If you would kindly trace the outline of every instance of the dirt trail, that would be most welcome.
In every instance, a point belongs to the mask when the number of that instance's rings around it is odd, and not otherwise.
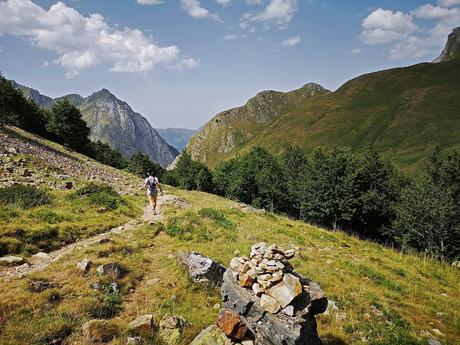
[[[144,208],[143,218],[138,220],[134,219],[125,224],[94,236],[84,239],[78,241],[51,252],[46,255],[33,256],[28,259],[26,263],[19,266],[7,267],[0,267],[0,278],[2,278],[6,281],[16,278],[21,278],[27,275],[44,270],[46,268],[52,263],[57,261],[64,257],[69,255],[76,249],[80,250],[94,244],[98,244],[100,240],[111,238],[113,235],[133,230],[144,224],[152,221],[157,222],[163,220],[163,214],[161,211],[162,204],[171,202],[178,198],[172,195],[158,196],[157,209],[157,213],[155,216],[149,204]]]

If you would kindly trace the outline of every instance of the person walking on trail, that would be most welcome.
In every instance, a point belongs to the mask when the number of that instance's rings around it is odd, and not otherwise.
[[[145,179],[144,188],[147,188],[147,195],[154,214],[156,214],[157,198],[158,192],[158,188],[160,191],[163,196],[163,192],[161,186],[157,177],[153,176],[153,172],[148,172],[147,175],[148,177]]]

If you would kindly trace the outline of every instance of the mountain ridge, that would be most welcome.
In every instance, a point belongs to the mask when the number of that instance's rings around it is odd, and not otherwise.
[[[437,145],[445,149],[460,149],[460,116],[460,89],[460,59],[455,58],[439,63],[424,63],[369,73],[354,78],[346,82],[334,92],[319,88],[313,96],[300,89],[285,93],[270,91],[260,92],[243,106],[227,110],[217,114],[190,140],[187,149],[193,157],[212,168],[220,162],[245,152],[255,146],[261,146],[276,154],[281,153],[286,145],[298,145],[309,152],[320,146],[329,148],[335,145],[349,146],[355,151],[359,151],[371,145],[411,174],[416,173],[424,157]],[[448,56],[460,45],[452,44],[458,41],[457,28],[449,37],[445,50]],[[250,105],[256,100],[260,102],[255,108]],[[271,99],[264,99],[264,95],[272,95]],[[282,100],[272,101],[281,95]],[[269,120],[262,124],[260,118]],[[243,108],[244,116],[239,115]],[[276,112],[266,111],[268,108]]]
[[[91,141],[101,141],[108,144],[120,151],[123,155],[128,156],[138,152],[144,153],[164,167],[168,166],[178,154],[177,150],[166,142],[161,136],[150,124],[148,120],[139,113],[132,110],[128,103],[119,99],[107,89],[105,88],[95,92],[86,97],[76,94],[70,94],[55,98],[43,95],[39,91],[20,84],[14,81],[13,84],[24,92],[25,96],[29,97],[41,106],[49,109],[56,102],[64,98],[66,98],[82,112],[83,118],[87,123],[91,130],[90,137]]]

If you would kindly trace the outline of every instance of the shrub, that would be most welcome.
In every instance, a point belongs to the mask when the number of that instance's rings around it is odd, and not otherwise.
[[[122,301],[119,290],[118,291],[118,286],[113,283],[101,283],[99,289],[100,290],[95,291],[93,297],[92,305],[90,309],[90,315],[95,318],[100,319],[108,319],[113,317],[117,315],[121,310],[121,305]]]
[[[35,186],[17,185],[13,185],[8,187],[0,188],[0,205],[9,206],[23,209],[27,209],[42,205],[52,204],[52,196],[48,193],[39,189]]]
[[[122,198],[111,186],[99,184],[91,182],[84,186],[73,193],[68,198],[73,199],[78,198],[87,200],[91,204],[96,206],[103,207],[113,210],[116,209],[124,202]]]
[[[31,218],[37,219],[46,222],[50,224],[56,224],[64,221],[71,220],[71,217],[64,215],[59,214],[50,210],[36,210],[38,211],[34,213],[29,216]]]
[[[219,226],[225,229],[232,229],[235,227],[234,223],[229,220],[222,212],[216,209],[210,208],[204,208],[200,210],[199,210],[198,214],[203,217],[206,218],[213,220],[217,226]]]
[[[15,238],[7,237],[3,236],[0,240],[0,255],[4,255],[18,253],[22,250],[22,242]]]

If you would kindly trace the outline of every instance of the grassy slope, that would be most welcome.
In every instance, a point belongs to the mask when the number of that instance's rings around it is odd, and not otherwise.
[[[460,149],[460,125],[460,59],[439,64],[422,64],[368,74],[349,81],[335,92],[312,98],[298,106],[287,109],[268,126],[254,129],[250,124],[239,124],[249,131],[254,130],[251,140],[240,144],[235,150],[226,154],[214,152],[211,144],[198,149],[208,157],[207,161],[210,166],[214,166],[221,160],[247,150],[254,145],[261,145],[276,153],[281,152],[285,144],[297,144],[310,151],[319,145],[330,147],[336,144],[350,146],[355,150],[360,150],[372,144],[385,155],[410,172],[415,171],[423,158],[432,147],[439,145],[446,149],[451,148]],[[227,132],[233,129],[223,129]]]
[[[82,344],[81,325],[92,316],[88,315],[95,305],[92,283],[100,280],[93,267],[85,278],[75,266],[78,260],[89,258],[95,264],[117,261],[129,269],[129,274],[118,282],[122,285],[122,309],[119,315],[111,320],[119,332],[113,344],[125,344],[127,324],[137,316],[151,312],[158,321],[165,313],[181,314],[192,323],[182,342],[187,343],[202,329],[215,321],[218,311],[214,306],[220,299],[218,290],[206,289],[191,283],[173,255],[184,250],[196,250],[225,264],[231,259],[235,249],[247,254],[252,244],[261,240],[287,247],[291,244],[300,247],[300,255],[292,262],[299,272],[319,282],[329,297],[336,301],[341,313],[346,313],[346,320],[338,320],[335,312],[319,317],[319,334],[330,344],[370,343],[377,344],[410,344],[439,328],[445,336],[436,336],[445,344],[460,343],[460,278],[458,269],[447,266],[433,260],[404,254],[337,232],[332,232],[270,214],[242,213],[235,202],[205,193],[181,191],[166,187],[166,192],[178,195],[192,205],[189,209],[182,209],[172,206],[163,207],[166,225],[145,226],[134,231],[117,235],[111,244],[95,245],[75,252],[75,256],[63,259],[49,266],[45,271],[35,274],[34,278],[47,279],[55,283],[58,288],[37,294],[28,292],[27,287],[30,277],[8,282],[0,282],[0,338],[3,344],[43,344],[50,334],[59,335],[71,330],[67,343]],[[199,210],[210,205],[224,215],[227,221],[214,221],[198,214]],[[61,303],[51,304],[48,297],[54,293],[61,295]],[[172,217],[176,217],[179,228],[166,226]],[[153,278],[159,278],[159,283],[151,284]]]

